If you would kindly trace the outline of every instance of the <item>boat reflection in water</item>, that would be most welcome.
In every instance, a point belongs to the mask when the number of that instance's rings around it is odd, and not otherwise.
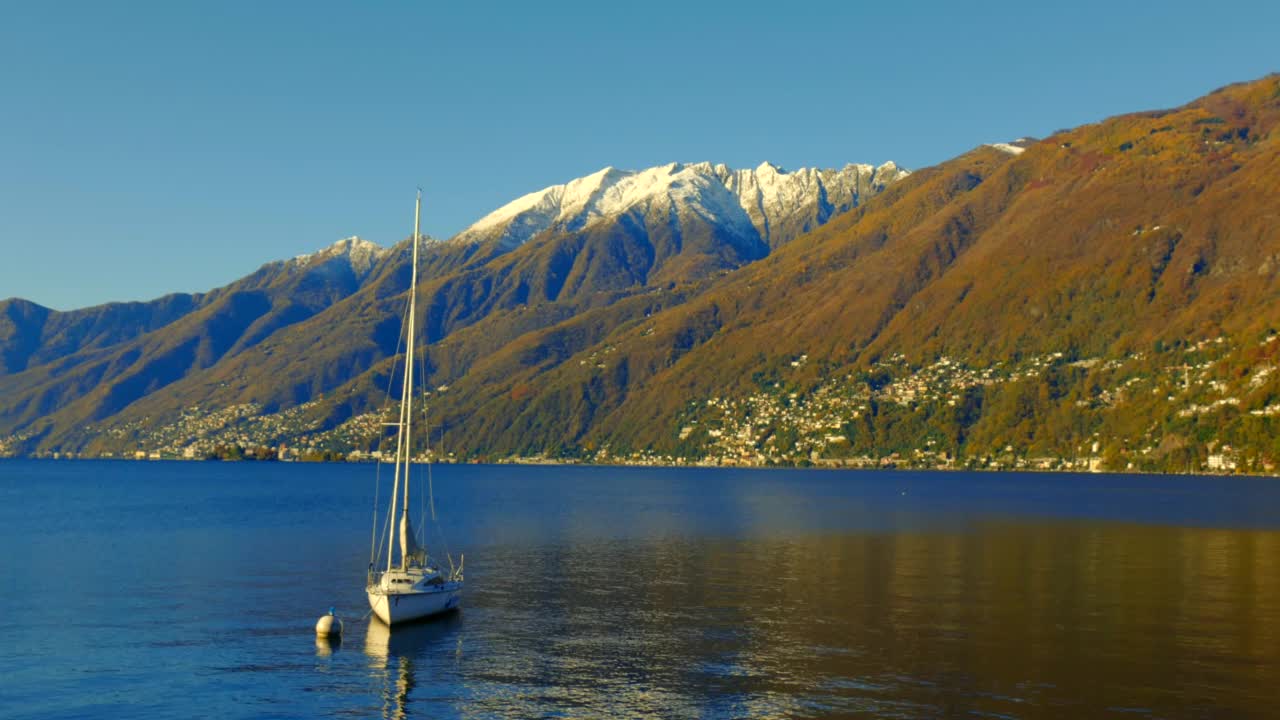
[[[455,668],[461,657],[461,617],[456,611],[428,621],[397,626],[394,630],[374,616],[369,618],[365,638],[364,651],[367,657],[371,677],[380,683],[382,697],[382,718],[408,718],[407,707],[419,673],[431,674],[433,668],[446,664]]]

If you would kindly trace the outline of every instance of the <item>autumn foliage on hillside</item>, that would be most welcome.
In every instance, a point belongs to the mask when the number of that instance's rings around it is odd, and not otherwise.
[[[737,243],[711,224],[642,230],[627,218],[573,232],[544,232],[515,249],[440,243],[426,250],[419,302],[431,422],[457,457],[549,456],[582,459],[778,463],[910,463],[986,467],[1032,462],[1156,470],[1232,469],[1271,472],[1280,465],[1280,222],[1280,75],[1222,89],[1177,109],[1129,114],[1058,133],[1017,152],[987,145],[897,181],[868,201],[775,248]],[[260,407],[304,424],[309,435],[364,417],[372,428],[393,373],[408,274],[404,246],[371,271],[370,279],[298,305],[302,278],[271,279],[194,299],[176,311],[149,310],[148,323],[182,318],[154,332],[148,326],[113,346],[80,332],[82,346],[63,358],[30,337],[33,309],[12,303],[0,318],[6,376],[0,373],[0,442],[28,450],[117,451],[143,443],[150,425],[177,422],[190,407]],[[96,316],[80,321],[87,327],[113,323]]]
[[[594,351],[609,350],[602,363],[565,363],[521,380],[528,390],[485,407],[462,400],[457,423],[470,416],[504,418],[486,425],[477,446],[514,451],[583,442],[625,450],[677,448],[678,418],[690,399],[743,395],[800,354],[813,358],[802,370],[783,374],[787,391],[803,392],[898,352],[919,365],[945,355],[979,366],[1060,352],[1063,366],[1050,385],[1028,384],[1029,401],[1017,400],[1017,387],[992,392],[955,435],[990,446],[1020,445],[1023,452],[1066,453],[1100,432],[1141,435],[1176,409],[1093,408],[1087,398],[1100,378],[1069,363],[1092,359],[1127,359],[1137,374],[1180,362],[1172,350],[1208,338],[1229,337],[1233,347],[1250,348],[1280,322],[1280,146],[1274,132],[1280,117],[1280,78],[1271,78],[1226,88],[1179,109],[1122,116],[1048,137],[1016,156],[987,147],[914,175],[864,206],[725,278],[684,304],[619,329]],[[523,442],[506,444],[513,417]],[[1187,439],[1180,443],[1204,455],[1203,441]]]

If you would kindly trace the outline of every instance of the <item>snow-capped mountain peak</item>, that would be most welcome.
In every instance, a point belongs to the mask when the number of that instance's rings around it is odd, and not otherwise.
[[[336,258],[345,257],[357,276],[364,276],[372,267],[388,250],[380,245],[356,236],[352,236],[339,240],[316,252],[296,256],[292,261],[298,265],[304,267],[326,262]]]
[[[773,243],[771,228],[797,213],[807,213],[817,204],[817,223],[824,222],[832,212],[855,206],[863,195],[875,194],[886,185],[909,174],[890,161],[878,167],[850,164],[841,169],[801,169],[789,172],[767,161],[753,169],[735,170],[723,164],[675,162],[638,171],[630,171],[607,167],[589,175],[522,196],[477,221],[454,238],[454,242],[481,242],[496,239],[503,247],[514,248],[549,228],[576,231],[605,218],[615,218],[634,210],[645,212],[668,206],[677,213],[690,213],[726,227],[754,228],[765,242]]]

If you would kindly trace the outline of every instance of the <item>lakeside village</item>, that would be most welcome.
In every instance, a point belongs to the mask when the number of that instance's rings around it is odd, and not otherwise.
[[[792,388],[786,376],[801,374],[810,359],[804,354],[776,373],[757,375],[758,392],[736,398],[714,397],[690,403],[682,415],[670,451],[613,452],[608,446],[577,448],[553,456],[463,457],[429,451],[420,459],[436,462],[579,463],[642,465],[876,467],[947,469],[1016,469],[1082,471],[1237,472],[1274,473],[1277,463],[1268,441],[1280,457],[1280,441],[1240,439],[1241,432],[1270,433],[1270,420],[1280,409],[1280,343],[1272,332],[1251,348],[1237,348],[1222,337],[1112,360],[1065,358],[1061,352],[976,368],[947,357],[916,367],[900,355],[883,358],[868,371],[820,382],[804,392]],[[269,415],[253,403],[212,410],[191,406],[172,424],[148,428],[143,420],[105,430],[113,445],[136,447],[90,457],[140,459],[324,461],[379,461],[382,453],[373,448],[387,416],[378,412],[358,415],[326,431],[308,426],[319,399]],[[10,455],[22,436],[0,437],[0,457]],[[48,452],[36,457],[76,457]]]

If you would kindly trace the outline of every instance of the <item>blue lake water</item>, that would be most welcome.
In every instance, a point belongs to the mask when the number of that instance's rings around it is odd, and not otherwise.
[[[1280,718],[1280,482],[1268,479],[941,473],[455,466],[433,469],[449,552],[466,556],[467,588],[461,613],[394,631],[364,619],[375,466],[230,463],[0,461],[0,718],[273,717],[745,717]],[[331,604],[347,621],[340,643],[317,642],[312,627]]]

